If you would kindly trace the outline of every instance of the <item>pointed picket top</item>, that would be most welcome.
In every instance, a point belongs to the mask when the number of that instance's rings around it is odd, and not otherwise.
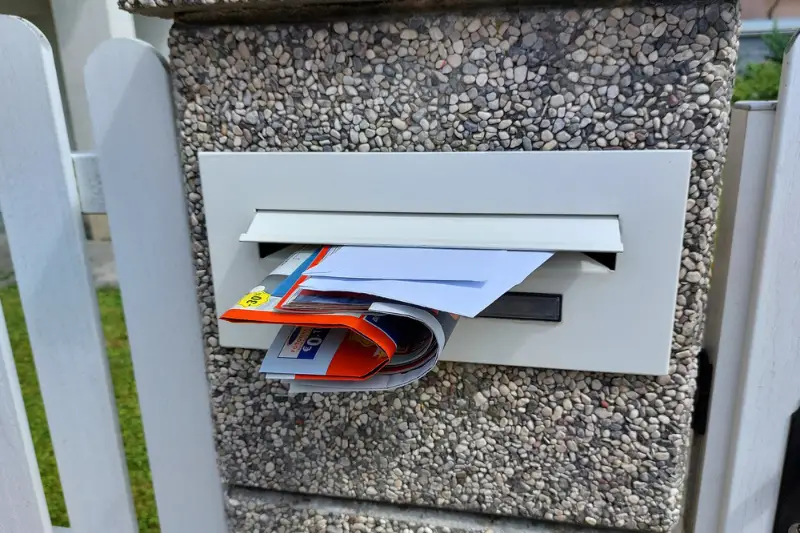
[[[137,40],[115,39],[103,43],[90,57],[84,72],[95,141],[95,152],[102,182],[121,290],[160,523],[162,533],[226,532],[222,487],[217,470],[208,385],[206,379],[201,317],[198,304],[187,208],[169,76],[164,59],[149,45]]]
[[[29,426],[2,308],[0,306],[0,473],[0,531],[35,533],[51,533],[51,524]]]

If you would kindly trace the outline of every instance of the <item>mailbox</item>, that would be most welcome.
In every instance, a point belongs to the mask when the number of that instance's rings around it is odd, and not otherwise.
[[[404,153],[200,153],[199,162],[217,313],[221,314],[276,267],[280,258],[267,252],[289,243],[526,250],[555,251],[554,257],[475,320],[462,318],[443,352],[442,360],[489,364],[654,375],[667,374],[683,239],[685,210],[692,154],[687,150],[644,151]],[[219,322],[219,345],[266,350],[279,328],[271,325]]]

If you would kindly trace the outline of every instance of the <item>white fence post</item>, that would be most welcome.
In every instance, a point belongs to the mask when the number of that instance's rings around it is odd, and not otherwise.
[[[85,253],[84,232],[52,51],[45,37],[31,24],[19,18],[0,16],[0,191],[0,207],[5,221],[11,252],[72,530],[76,533],[134,533],[138,530],[131,496],[95,291]]]
[[[0,531],[11,533],[50,533],[51,525],[28,423],[2,309],[0,306]]]
[[[771,141],[775,118],[776,102],[747,102],[737,104],[732,114],[727,160],[725,165],[712,282],[708,298],[707,319],[704,343],[714,366],[714,376],[707,431],[705,437],[694,442],[700,448],[699,483],[695,501],[694,532],[720,532],[721,506],[726,488],[726,472],[731,454],[737,403],[740,393],[746,334],[764,199],[771,149]]]
[[[785,56],[767,177],[759,236],[743,346],[743,361],[731,437],[731,453],[726,474],[722,481],[723,492],[719,532],[764,533],[773,529],[791,414],[800,406],[800,264],[800,48],[795,37]]]
[[[217,470],[202,335],[202,325],[195,286],[195,274],[178,141],[168,73],[155,49],[140,41],[117,39],[105,42],[90,56],[86,69],[86,85],[98,161],[115,254],[161,528],[163,533],[223,533],[226,529],[222,489]]]

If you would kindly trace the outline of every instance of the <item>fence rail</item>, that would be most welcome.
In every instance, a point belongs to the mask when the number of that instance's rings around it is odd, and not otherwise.
[[[99,171],[97,157],[95,153],[79,152],[74,152],[72,156],[73,168],[78,192],[80,200],[81,211],[85,214],[106,214],[106,210],[105,197],[103,193],[101,177]]]

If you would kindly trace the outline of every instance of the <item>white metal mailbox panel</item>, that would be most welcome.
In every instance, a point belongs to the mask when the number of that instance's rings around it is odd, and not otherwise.
[[[559,251],[555,256],[514,291],[562,295],[562,319],[558,323],[488,318],[461,319],[443,355],[444,360],[640,374],[665,374],[668,368],[691,160],[691,151],[643,151],[430,153],[201,153],[199,159],[217,311],[220,315],[266,276],[278,263],[273,258],[260,259],[257,242],[456,247]],[[219,322],[221,346],[266,349],[277,331],[275,326]],[[605,268],[579,252],[617,253],[614,271]]]

